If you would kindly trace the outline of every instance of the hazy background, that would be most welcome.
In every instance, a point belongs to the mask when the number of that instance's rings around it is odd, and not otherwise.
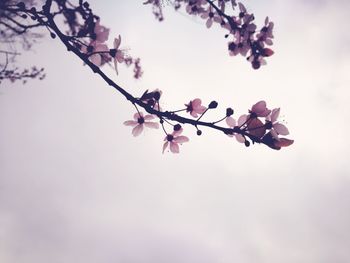
[[[0,262],[13,263],[69,262],[130,263],[218,263],[346,263],[350,262],[350,198],[349,131],[350,35],[348,31],[350,2],[346,0],[244,1],[261,24],[267,14],[275,23],[275,54],[261,70],[255,72],[242,57],[229,57],[222,29],[206,29],[202,20],[176,13],[169,7],[165,9],[165,20],[162,24],[155,20],[149,6],[142,5],[143,1],[95,0],[90,2],[95,12],[101,16],[101,23],[111,28],[110,43],[117,34],[122,34],[122,47],[130,49],[130,54],[141,57],[145,74],[139,82],[134,80],[130,69],[121,66],[118,78],[111,69],[105,69],[117,82],[134,94],[141,94],[146,89],[162,89],[164,107],[176,109],[193,98],[200,97],[205,102],[218,100],[220,108],[213,114],[208,114],[207,120],[221,116],[227,106],[232,106],[238,114],[244,113],[258,100],[265,99],[271,108],[279,107],[296,144],[278,152],[263,146],[245,147],[219,133],[204,129],[202,137],[197,137],[192,127],[184,128],[191,141],[181,147],[181,155],[161,154],[163,135],[161,130],[148,130],[136,139],[132,137],[130,128],[123,125],[123,121],[133,118],[134,109],[130,104],[83,65],[80,60],[67,52],[58,40],[46,39],[19,60],[22,66],[35,64],[46,68],[47,78],[43,81],[30,81],[27,85],[2,83],[0,91]]]

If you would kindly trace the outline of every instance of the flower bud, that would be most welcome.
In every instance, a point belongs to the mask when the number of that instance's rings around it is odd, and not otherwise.
[[[226,111],[226,117],[228,117],[234,114],[234,110],[231,108],[227,108]]]
[[[210,102],[210,104],[208,106],[209,109],[213,109],[217,107],[218,105],[219,104],[215,101],[214,101]]]
[[[175,131],[179,131],[181,129],[181,125],[180,124],[176,124],[176,126],[175,124],[173,128],[174,130]]]

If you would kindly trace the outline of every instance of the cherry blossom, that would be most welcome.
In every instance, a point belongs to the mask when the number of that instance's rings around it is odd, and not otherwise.
[[[83,46],[82,48],[82,52],[87,54],[91,53],[91,55],[89,55],[89,60],[94,64],[97,66],[101,66],[102,65],[110,59],[110,58],[108,55],[109,49],[107,45],[99,42],[97,41],[92,41],[89,45],[88,47]]]
[[[266,106],[266,102],[262,100],[253,105],[250,111],[250,112],[254,114],[258,117],[266,117],[270,114],[271,110],[269,110]]]
[[[164,139],[165,143],[163,145],[163,153],[169,147],[171,152],[174,153],[179,153],[179,144],[190,141],[189,140],[189,138],[179,134],[181,134],[183,130],[182,128],[178,130],[173,132],[172,134],[167,134],[167,135]]]
[[[294,140],[292,140],[285,138],[279,138],[278,140],[273,137],[270,131],[262,138],[262,142],[269,146],[271,148],[276,150],[280,150],[283,147],[287,147],[293,144],[294,142]]]
[[[238,120],[236,126],[236,120],[232,117],[230,116],[226,118],[226,122],[229,127],[233,128],[237,126],[239,127],[243,125],[246,121],[247,117],[247,115],[242,115]],[[228,135],[231,137],[235,137],[238,142],[243,143],[245,142],[245,139],[241,134],[235,133],[231,134]]]
[[[280,112],[280,108],[274,108],[271,113],[266,119],[267,122],[270,122],[271,126],[271,134],[276,140],[280,140],[281,139],[277,136],[280,135],[288,135],[289,133],[288,129],[284,124],[277,122]]]
[[[102,43],[108,40],[109,34],[109,29],[101,25],[100,24],[100,20],[96,20],[98,21],[95,23],[94,33],[96,34],[96,41]]]
[[[114,63],[116,72],[118,75],[117,63],[122,63],[124,60],[124,55],[123,51],[120,50],[119,47],[121,43],[121,37],[119,34],[119,37],[114,39],[114,47],[115,51],[114,58]]]
[[[202,105],[201,104],[201,99],[197,98],[192,101],[191,101],[187,104],[185,104],[186,108],[187,106],[186,111],[189,112],[192,117],[197,118],[199,113],[199,115],[204,113],[206,109],[206,107]]]
[[[201,18],[206,19],[207,19],[206,23],[206,27],[209,28],[212,26],[213,22],[213,21],[218,22],[220,21],[220,17],[216,15],[216,14],[213,10],[211,6],[206,11],[201,14]]]
[[[155,118],[153,115],[145,115],[144,117],[142,112],[139,113],[135,113],[134,116],[134,120],[129,120],[124,122],[124,125],[134,127],[132,130],[132,135],[136,137],[137,136],[139,136],[142,132],[145,126],[149,128],[156,129],[160,128],[158,123],[149,121]]]

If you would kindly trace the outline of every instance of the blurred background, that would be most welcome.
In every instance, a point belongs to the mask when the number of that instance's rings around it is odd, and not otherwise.
[[[275,53],[261,69],[255,72],[243,57],[229,57],[223,31],[218,26],[208,30],[203,21],[165,7],[165,21],[160,23],[154,19],[150,6],[141,5],[143,1],[91,0],[90,5],[101,18],[101,24],[111,28],[109,43],[119,34],[123,37],[121,46],[132,55],[141,57],[144,74],[142,80],[133,80],[131,69],[120,67],[118,76],[106,66],[105,71],[119,84],[135,95],[141,95],[145,89],[162,89],[163,108],[178,109],[190,100],[199,97],[205,104],[213,100],[220,102],[218,109],[205,116],[203,120],[215,120],[224,115],[226,107],[232,106],[238,115],[246,112],[255,102],[264,99],[270,108],[281,107],[281,115],[296,143],[278,152],[259,144],[248,148],[219,133],[205,128],[201,137],[196,136],[194,127],[184,126],[184,135],[190,136],[190,142],[181,146],[179,155],[161,152],[164,136],[161,130],[147,130],[135,139],[131,134],[131,128],[122,124],[133,117],[134,109],[123,97],[108,86],[76,57],[67,52],[58,40],[44,38],[31,51],[18,58],[22,67],[34,65],[45,67],[47,77],[43,81],[31,80],[27,84],[3,82],[0,88],[0,261],[6,263],[76,262],[125,263],[198,263],[236,262],[247,263],[350,263],[350,196],[349,131],[350,35],[348,31],[350,2],[346,0],[245,1],[248,10],[254,13],[260,26],[267,15],[275,22]]]

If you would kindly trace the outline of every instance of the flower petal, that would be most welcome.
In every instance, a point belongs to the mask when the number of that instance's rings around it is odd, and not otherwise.
[[[248,116],[244,114],[245,115],[241,115],[238,120],[238,126],[242,126],[247,120],[247,118]]]
[[[159,128],[159,124],[154,122],[144,122],[144,125],[149,128],[158,129]]]
[[[153,115],[148,114],[144,116],[144,119],[147,120],[151,120],[155,118],[155,116]]]
[[[195,108],[199,106],[201,106],[201,99],[197,98],[193,100],[192,103],[192,107]]]
[[[123,124],[127,126],[135,126],[139,123],[137,121],[129,120],[127,122],[126,120]]]
[[[119,34],[118,38],[115,38],[114,41],[114,48],[117,49],[118,49],[121,43],[121,37]]]
[[[253,118],[255,119],[251,119],[248,124],[248,130],[249,134],[250,134],[258,138],[262,138],[266,131],[266,129],[264,125],[258,118]]]
[[[227,125],[230,127],[235,127],[236,126],[236,122],[234,118],[230,117],[227,117],[226,120]]]
[[[262,100],[262,101],[257,102],[257,103],[252,106],[251,111],[257,113],[257,114],[265,111],[266,109],[266,102]]]
[[[245,138],[240,134],[235,134],[235,137],[238,142],[243,143],[245,142]]]
[[[213,22],[213,20],[212,19],[208,19],[206,23],[206,27],[209,28],[212,26]]]
[[[135,126],[132,131],[133,136],[136,136],[134,137],[138,136],[142,133],[143,129],[143,124],[138,124],[140,125]]]
[[[275,146],[280,147],[286,147],[292,145],[294,142],[294,140],[290,140],[285,138],[281,138],[280,141],[276,141],[275,144]]]
[[[139,121],[137,120],[141,117],[143,117],[143,113],[142,112],[138,113],[138,112],[133,115],[135,116],[133,116],[135,121]]]
[[[170,151],[173,153],[179,153],[179,145],[178,144],[174,142],[170,142]]]
[[[281,135],[288,135],[289,133],[289,132],[288,128],[284,125],[280,123],[276,123],[272,125],[274,126],[273,127],[276,132]]]
[[[280,112],[280,108],[276,108],[272,110],[271,117],[271,121],[272,123],[276,122],[279,116]]]
[[[90,61],[97,66],[101,66],[102,59],[100,55],[99,54],[95,54],[90,56]]]
[[[177,143],[182,143],[190,141],[189,140],[189,138],[185,136],[178,136],[174,138],[173,141]]]
[[[168,146],[169,142],[167,140],[163,145],[163,149],[162,153],[164,153],[164,152]]]

